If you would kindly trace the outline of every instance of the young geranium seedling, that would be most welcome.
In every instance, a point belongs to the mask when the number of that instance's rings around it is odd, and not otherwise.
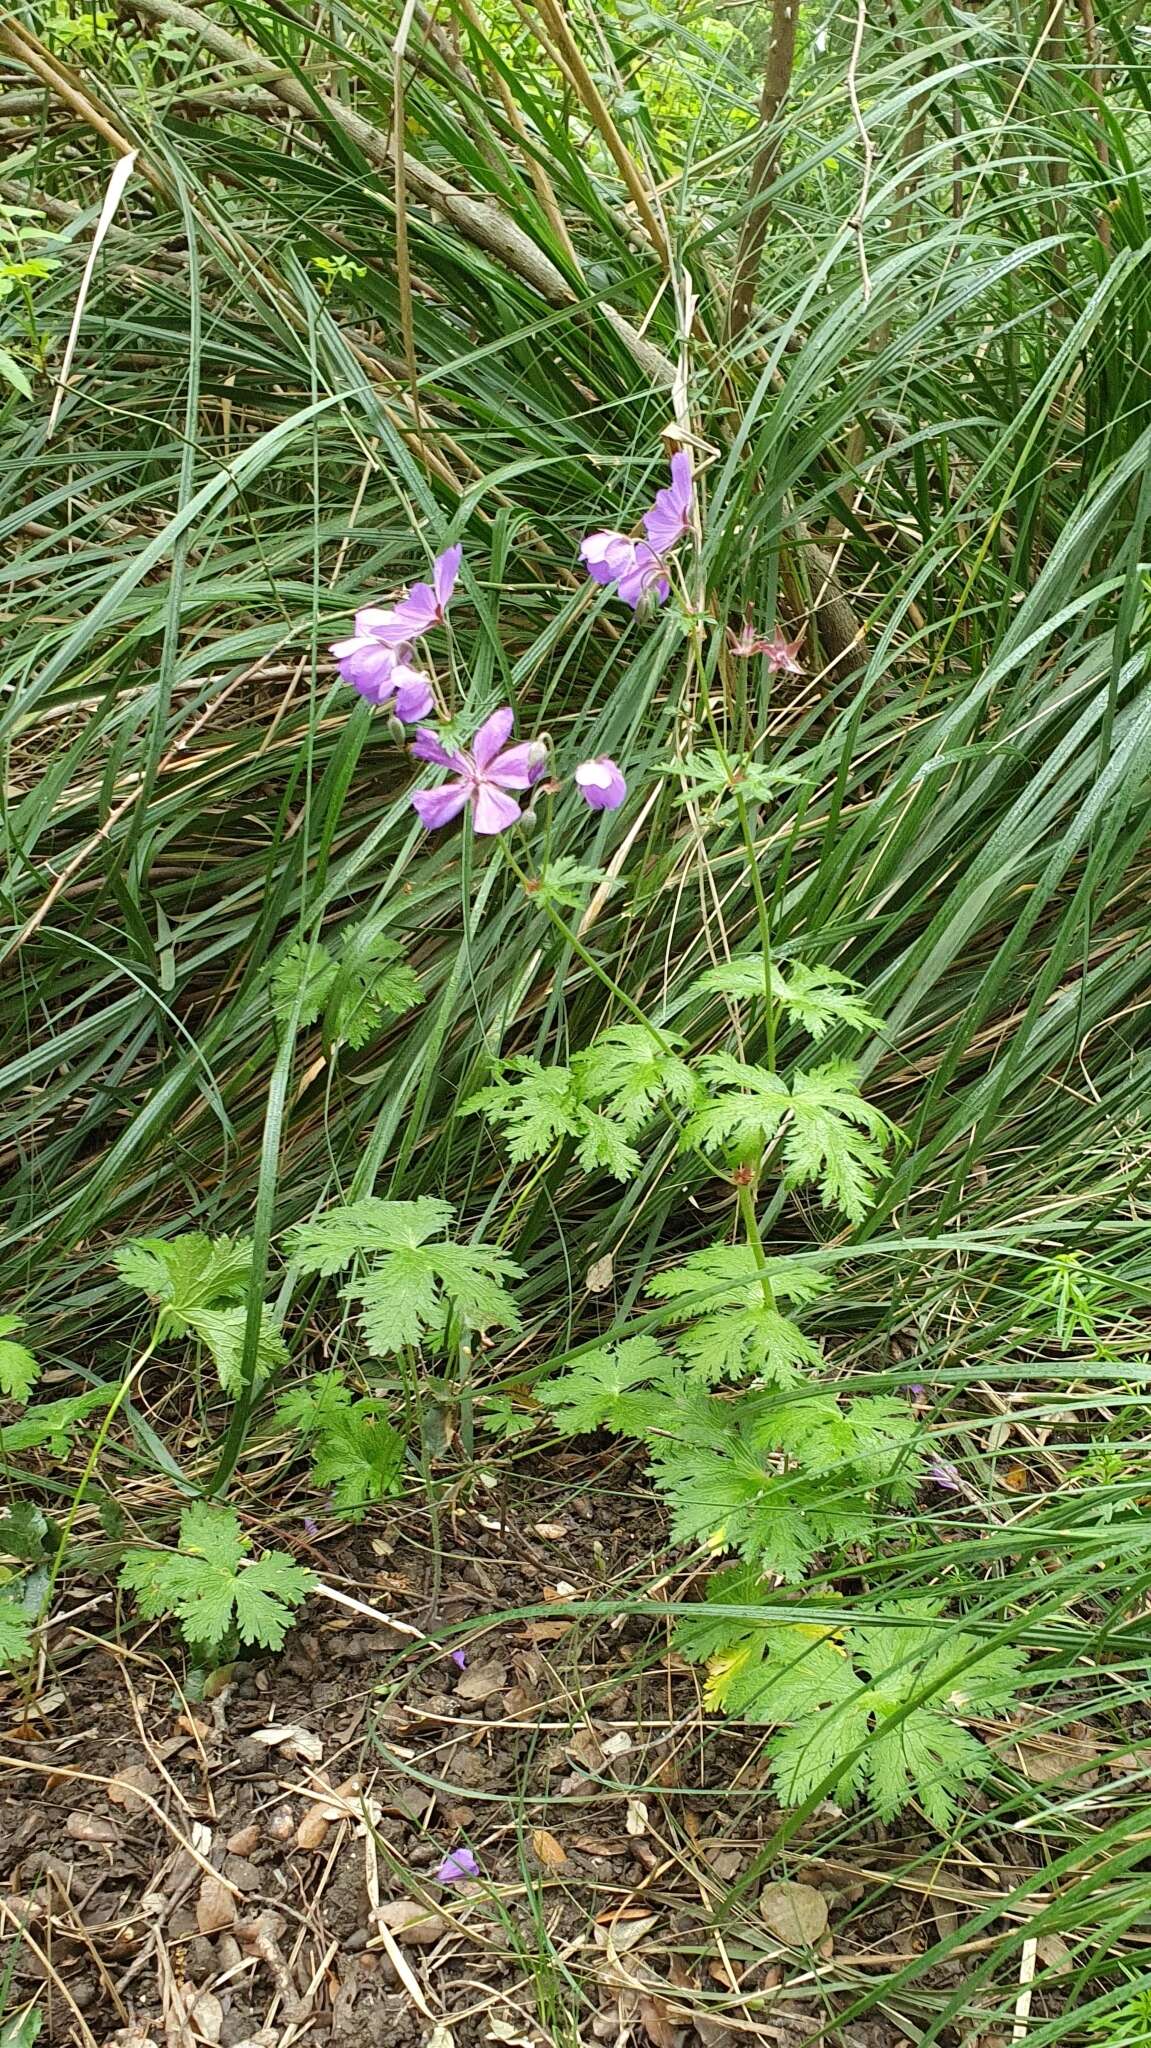
[[[174,1551],[138,1548],[127,1551],[121,1565],[120,1582],[135,1594],[140,1611],[147,1619],[173,1615],[192,1650],[216,1656],[234,1635],[241,1643],[276,1650],[281,1647],[295,1610],[316,1582],[314,1574],[277,1550],[268,1551],[256,1559],[249,1558],[251,1543],[233,1510],[200,1502],[187,1507],[181,1515],[179,1548]]]

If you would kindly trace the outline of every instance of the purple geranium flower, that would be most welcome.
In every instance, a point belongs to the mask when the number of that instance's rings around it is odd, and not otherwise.
[[[580,552],[592,580],[602,585],[616,584],[619,597],[634,610],[650,591],[655,590],[661,603],[666,600],[670,587],[661,559],[645,541],[637,541],[617,532],[600,532],[588,535],[581,544]]]
[[[432,830],[446,825],[470,803],[474,830],[481,835],[494,835],[515,824],[521,815],[520,806],[509,792],[529,790],[544,774],[548,749],[540,742],[529,742],[506,748],[514,723],[514,712],[506,706],[493,713],[478,729],[470,750],[448,751],[432,729],[422,727],[411,750],[415,758],[452,770],[455,779],[434,790],[413,792],[411,802],[424,824]]]
[[[630,562],[618,578],[617,595],[634,610],[654,590],[660,603],[665,601],[669,593],[670,586],[661,557],[643,540],[629,543],[631,554]]]
[[[379,706],[391,701],[396,714],[403,722],[412,723],[428,716],[434,705],[434,697],[426,674],[412,666],[413,650],[409,643],[393,647],[368,634],[357,631],[352,638],[333,644],[330,651],[337,660],[341,677],[371,704]],[[365,614],[357,614],[357,626]]]
[[[574,780],[585,801],[593,810],[615,810],[621,806],[627,796],[627,784],[619,767],[610,757],[600,756],[580,763],[574,771]]]
[[[635,543],[622,533],[610,530],[588,534],[580,545],[580,553],[591,579],[601,585],[609,585],[627,572],[633,563]]]
[[[665,563],[665,554],[693,529],[694,505],[691,457],[686,451],[680,451],[671,459],[672,483],[658,492],[654,503],[642,517],[647,539],[634,539],[615,531],[600,531],[585,536],[579,552],[592,580],[604,586],[615,583],[619,598],[634,610],[653,591],[661,604],[668,597],[670,586]]]
[[[356,634],[370,637],[386,646],[397,648],[429,631],[434,625],[442,623],[455,586],[462,558],[462,546],[458,544],[442,552],[433,563],[433,583],[419,582],[413,585],[407,596],[391,608],[367,607],[356,613]]]
[[[653,506],[642,518],[649,545],[659,554],[664,554],[691,531],[694,509],[692,466],[690,454],[685,450],[680,450],[671,459],[672,484],[657,493]]]
[[[439,1865],[436,1872],[436,1878],[439,1883],[447,1885],[477,1878],[479,1874],[479,1865],[473,1852],[467,1846],[449,1853]]]

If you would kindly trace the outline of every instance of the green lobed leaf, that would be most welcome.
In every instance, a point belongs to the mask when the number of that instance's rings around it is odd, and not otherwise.
[[[330,1416],[325,1422],[315,1448],[311,1479],[318,1488],[331,1489],[333,1506],[356,1518],[370,1505],[401,1492],[406,1445],[402,1437],[378,1409],[376,1402],[365,1400]]]
[[[28,1661],[32,1653],[32,1632],[27,1618],[20,1607],[0,1595],[0,1664],[18,1666]]]
[[[621,1182],[630,1179],[640,1166],[640,1155],[625,1137],[625,1127],[606,1112],[581,1105],[576,1115],[574,1133],[577,1137],[576,1158],[585,1172],[592,1174],[605,1171]]]
[[[879,1817],[889,1819],[914,1800],[939,1830],[951,1827],[961,1791],[986,1775],[991,1761],[988,1750],[966,1724],[966,1716],[1010,1707],[1021,1683],[1022,1659],[1012,1648],[989,1647],[944,1619],[937,1600],[897,1602],[880,1621],[835,1629],[717,1612],[681,1625],[676,1641],[686,1655],[709,1664],[707,1702],[741,1718],[778,1727],[769,1747],[777,1790],[788,1805],[801,1802],[829,1779],[841,1803],[865,1789]],[[755,1585],[746,1572],[720,1573],[708,1586],[708,1605],[715,1608],[755,1605]]]
[[[600,868],[588,866],[569,856],[560,856],[544,864],[537,879],[528,892],[530,899],[540,904],[549,904],[557,908],[578,910],[582,908],[590,889],[599,887],[616,888],[620,884]]]
[[[795,1074],[792,1084],[792,1119],[784,1139],[784,1153],[790,1182],[815,1181],[826,1205],[840,1208],[851,1221],[861,1221],[873,1201],[877,1186],[885,1171],[884,1149],[896,1132],[889,1119],[859,1093],[857,1068],[850,1062],[838,1061]]]
[[[116,1390],[111,1384],[89,1389],[81,1395],[66,1397],[53,1402],[41,1402],[26,1411],[17,1421],[0,1426],[0,1457],[8,1458],[27,1451],[47,1447],[55,1457],[66,1455],[75,1428],[97,1410],[108,1405]]]
[[[412,1201],[390,1201],[372,1196],[351,1203],[333,1207],[289,1233],[289,1254],[303,1272],[329,1277],[348,1268],[358,1257],[407,1245],[417,1245],[450,1229],[455,1211],[449,1203],[429,1196]]]
[[[14,1333],[22,1328],[20,1318],[9,1315],[0,1316],[0,1396],[21,1404],[27,1401],[40,1374],[40,1367],[33,1353],[21,1343],[14,1340]]]
[[[582,1100],[571,1069],[563,1065],[546,1066],[531,1056],[521,1055],[507,1061],[507,1072],[463,1102],[463,1114],[480,1113],[505,1130],[510,1158],[516,1164],[547,1155],[560,1139],[579,1135]]]
[[[324,1428],[330,1420],[350,1405],[354,1398],[342,1374],[335,1368],[314,1375],[283,1392],[275,1404],[274,1417],[276,1424],[306,1437]]]
[[[403,945],[385,934],[366,935],[354,932],[346,939],[336,975],[329,993],[326,1027],[331,1040],[358,1049],[368,1043],[391,1018],[405,1013],[424,999],[419,976],[406,962]]]
[[[322,1014],[338,974],[337,964],[326,947],[317,941],[298,940],[285,949],[274,965],[269,982],[272,1008],[278,1022],[286,1026],[295,1014],[300,1028],[314,1025]]]
[[[247,1315],[245,1306],[221,1308],[190,1309],[181,1319],[191,1333],[200,1338],[211,1354],[222,1389],[234,1398],[239,1394],[243,1384],[241,1371]],[[269,1306],[262,1305],[257,1339],[254,1374],[256,1384],[287,1365],[289,1358],[287,1347]]]
[[[818,1068],[796,1072],[789,1085],[781,1076],[722,1052],[702,1061],[703,1077],[713,1092],[710,1101],[691,1118],[684,1136],[692,1143],[746,1154],[766,1148],[782,1130],[787,1183],[815,1182],[826,1205],[840,1208],[853,1221],[863,1220],[885,1169],[884,1150],[896,1133],[891,1121],[860,1094],[857,1068],[848,1061],[831,1061]]]
[[[692,1069],[677,1050],[683,1040],[670,1040],[666,1051],[640,1024],[623,1024],[599,1034],[589,1047],[572,1059],[571,1067],[579,1092],[586,1101],[600,1102],[622,1125],[627,1136],[633,1135],[647,1122],[662,1099],[680,1109],[695,1102],[701,1090]]]
[[[587,1354],[563,1373],[543,1382],[537,1391],[542,1405],[551,1411],[557,1428],[564,1435],[589,1433],[602,1427],[618,1431],[631,1429],[635,1410],[626,1401],[638,1388],[655,1388],[670,1372],[666,1356],[652,1339],[641,1337],[624,1340]],[[658,1400],[653,1411],[659,1413]]]
[[[184,1320],[192,1309],[216,1307],[242,1299],[250,1282],[252,1247],[250,1238],[222,1236],[213,1238],[200,1233],[184,1233],[171,1239],[141,1238],[119,1248],[113,1256],[122,1283],[168,1309],[173,1317]]]
[[[149,1619],[174,1614],[189,1644],[218,1647],[234,1629],[242,1641],[276,1649],[281,1646],[294,1610],[315,1582],[313,1574],[279,1552],[269,1551],[256,1561],[247,1560],[251,1545],[233,1509],[196,1502],[181,1513],[179,1550],[165,1551],[138,1548],[127,1551],[120,1567],[120,1582],[134,1593],[142,1613]]]
[[[803,1303],[817,1297],[829,1283],[815,1260],[768,1258],[761,1267],[751,1245],[713,1245],[648,1282],[648,1292],[673,1304],[675,1314],[689,1322],[677,1343],[689,1371],[707,1384],[753,1376],[783,1386],[794,1385],[823,1363],[821,1348],[775,1305],[779,1299]]]
[[[856,1030],[879,1030],[883,1023],[858,993],[858,984],[831,967],[793,962],[785,970],[772,961],[770,979],[772,998],[817,1042],[837,1023]],[[724,993],[742,1001],[765,1002],[767,981],[763,953],[751,953],[723,963],[707,972],[693,985],[702,992]]]
[[[685,1141],[704,1147],[762,1148],[775,1137],[791,1109],[791,1097],[786,1080],[764,1068],[743,1062],[728,1053],[710,1055],[701,1062],[701,1076],[711,1092],[709,1101],[692,1115],[685,1130]]]

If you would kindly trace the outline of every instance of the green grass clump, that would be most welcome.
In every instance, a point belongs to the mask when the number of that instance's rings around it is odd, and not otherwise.
[[[1090,1723],[1103,1758],[1136,1755],[1146,1694],[1148,1166],[1151,771],[1151,79],[1146,42],[1124,8],[816,10],[476,5],[292,8],[53,4],[0,27],[0,350],[4,805],[0,1002],[0,1452],[12,1507],[0,1520],[0,1648],[23,1657],[66,1575],[127,1564],[128,1585],[200,1644],[237,1637],[275,1545],[251,1562],[239,1513],[278,1527],[305,1501],[348,1519],[445,1479],[434,1415],[451,1412],[460,1485],[475,1477],[475,1419],[498,1416],[516,1461],[547,1455],[542,1427],[635,1438],[695,1582],[684,1645],[709,1664],[714,1703],[769,1724],[782,1832],[901,1813],[910,1878],[941,1848],[1004,1867],[1003,1840],[1031,1854],[1004,1919],[978,1909],[904,1968],[835,1982],[836,2025],[882,2010],[919,2044],[1012,2033],[1022,1940],[1074,1935],[1070,1976],[1035,1998],[1029,2040],[1112,2041],[1135,2026],[1145,1766],[1116,1764],[1098,1801],[1030,1779],[1011,1743],[1021,1724]],[[414,773],[387,720],[339,683],[326,648],[459,539],[465,567],[434,658],[461,737],[501,703],[565,765],[532,830],[502,842],[422,829],[408,801]],[[636,615],[583,577],[577,546],[589,529],[633,529],[665,478],[668,443],[693,450],[700,510],[666,606]],[[605,753],[626,771],[625,809],[589,812],[567,771]],[[137,154],[116,212],[101,220],[112,150]],[[932,1968],[996,1921],[953,1991]],[[247,1633],[270,1643],[303,1586],[271,1573],[284,1609]],[[779,1665],[795,1628],[813,1627],[810,1663]]]

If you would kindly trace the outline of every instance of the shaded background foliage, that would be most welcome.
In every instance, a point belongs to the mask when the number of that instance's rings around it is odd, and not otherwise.
[[[861,980],[887,1023],[864,1048],[868,1089],[908,1137],[830,1314],[846,1381],[928,1380],[982,1487],[1005,1460],[986,1423],[1013,1401],[1059,1429],[1067,1498],[1039,1483],[1006,1526],[923,1533],[913,1574],[986,1573],[985,1600],[1065,1672],[1091,1653],[1107,1601],[1137,1617],[1146,1583],[1140,1407],[1147,1284],[1148,511],[1151,507],[1149,67],[1130,12],[904,0],[880,11],[806,7],[766,147],[756,109],[777,87],[782,13],[444,3],[437,7],[136,4],[104,12],[16,9],[0,32],[6,255],[31,205],[55,269],[0,303],[1,338],[36,388],[5,402],[4,683],[3,1282],[50,1362],[91,1375],[119,1372],[134,1326],[109,1272],[109,1247],[131,1230],[250,1227],[261,1245],[338,1193],[444,1193],[526,1265],[527,1335],[495,1362],[506,1375],[605,1327],[583,1275],[610,1248],[621,1318],[650,1264],[713,1237],[730,1208],[721,1184],[692,1203],[670,1140],[623,1192],[558,1162],[529,1189],[459,1102],[507,1049],[561,1060],[615,1014],[600,985],[498,862],[420,832],[407,805],[408,770],[381,723],[336,684],[324,650],[358,604],[419,573],[445,539],[464,539],[467,566],[453,620],[453,691],[469,721],[504,699],[570,754],[615,753],[635,792],[621,825],[559,801],[552,852],[620,868],[586,941],[637,1002],[703,1049],[729,1029],[724,1007],[684,991],[755,930],[747,847],[726,809],[683,788],[700,689],[674,621],[632,622],[577,576],[576,543],[589,525],[630,523],[661,478],[663,428],[691,426],[702,459],[710,701],[727,743],[787,771],[753,823],[782,956],[827,961]],[[356,1050],[309,1024],[286,1044],[267,984],[285,945],[362,928],[402,937],[425,986],[424,1008]],[[115,149],[138,166],[100,253],[56,427],[45,406]],[[746,613],[804,635],[805,679],[735,667],[723,639]],[[1094,1318],[1056,1333],[1050,1260],[1073,1251],[1090,1273]],[[772,1218],[778,1237],[833,1236],[832,1221],[791,1202]],[[747,321],[732,290],[755,222],[765,238]],[[1056,1645],[1048,1616],[1084,1577],[1092,1593]],[[1138,1683],[1120,1657],[1098,1700],[1117,1715]],[[185,1391],[156,1390],[151,1425],[184,1428]],[[126,1478],[146,1470],[138,1438],[123,1447]]]

